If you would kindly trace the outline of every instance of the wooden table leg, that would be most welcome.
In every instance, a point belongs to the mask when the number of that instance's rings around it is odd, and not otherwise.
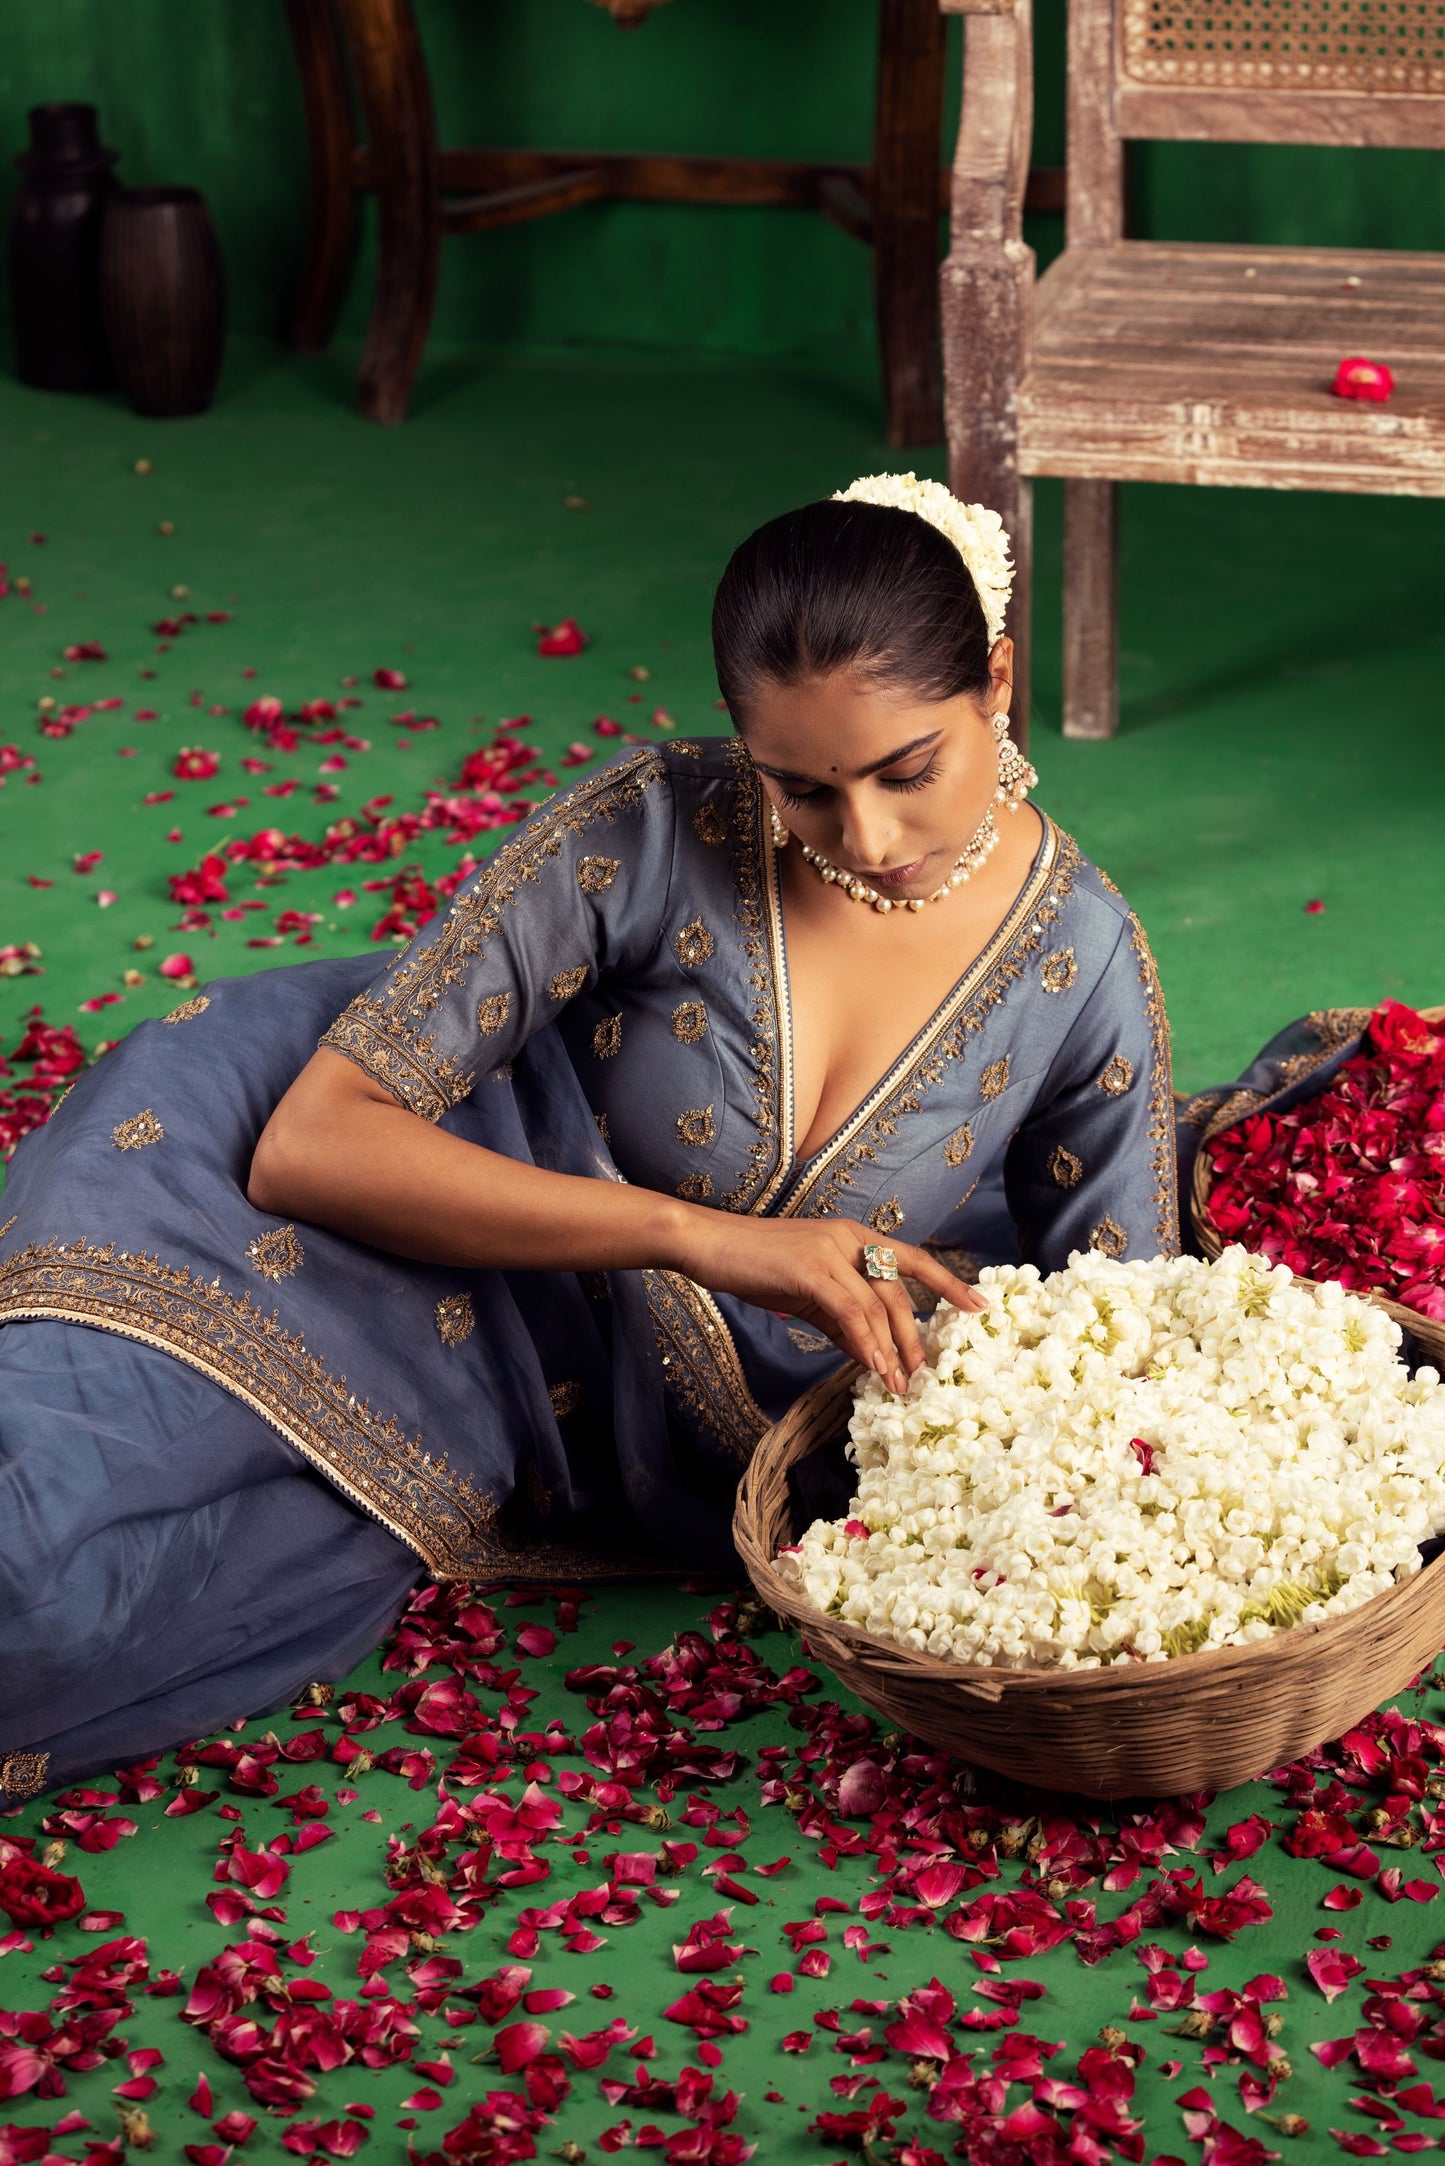
[[[1064,482],[1063,735],[1075,738],[1107,738],[1114,734],[1118,721],[1118,570],[1117,485],[1111,481],[1070,479]]]
[[[399,423],[405,416],[410,390],[424,350],[435,295],[442,234],[436,134],[424,54],[408,0],[338,0],[368,128],[370,169],[379,212],[379,257],[377,283],[360,376],[360,403],[367,416],[384,423]]]
[[[311,231],[291,326],[292,343],[302,352],[321,351],[330,341],[346,284],[356,224],[356,199],[353,177],[354,135],[343,44],[330,0],[286,0],[288,20],[301,80],[306,117],[311,174]]]
[[[876,309],[885,386],[888,443],[898,446],[939,442],[944,435],[938,286],[940,255],[938,184],[947,27],[936,0],[879,0],[879,52],[872,199]]]

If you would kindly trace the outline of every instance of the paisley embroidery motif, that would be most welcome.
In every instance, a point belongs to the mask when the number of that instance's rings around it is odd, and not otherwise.
[[[1130,1060],[1121,1052],[1110,1059],[1097,1079],[1097,1087],[1111,1095],[1122,1095],[1128,1092],[1134,1082],[1134,1068]]]
[[[680,1142],[690,1147],[706,1147],[715,1140],[716,1132],[713,1105],[702,1108],[690,1109],[677,1116],[676,1129]]]
[[[678,1041],[685,1044],[698,1043],[707,1031],[708,1021],[706,1007],[702,1001],[685,1001],[678,1004],[672,1012],[672,1031]]]
[[[164,1129],[152,1110],[147,1108],[117,1125],[112,1132],[112,1145],[122,1151],[144,1148],[162,1140]]]
[[[877,1205],[869,1212],[867,1221],[873,1229],[885,1235],[891,1234],[904,1224],[906,1214],[897,1196]]]
[[[573,997],[586,983],[589,973],[590,965],[583,964],[555,974],[550,981],[549,993],[553,1001],[565,1001]]]
[[[593,1054],[598,1060],[612,1058],[620,1048],[622,1033],[622,1016],[618,1014],[604,1019],[595,1026],[591,1041]]]
[[[246,1251],[252,1269],[270,1281],[277,1281],[296,1274],[305,1261],[303,1248],[292,1224],[282,1228],[271,1229],[260,1235],[249,1244]]]
[[[600,893],[610,886],[620,866],[620,860],[596,855],[591,855],[580,858],[577,868],[578,883],[585,893]]]
[[[173,1025],[195,1018],[211,1006],[210,996],[197,994],[168,1013],[161,1019],[164,1023]]]
[[[436,1305],[435,1314],[436,1327],[443,1344],[449,1347],[459,1345],[471,1336],[475,1328],[475,1315],[471,1296],[466,1290],[442,1297]]]
[[[706,962],[715,953],[715,941],[699,916],[682,928],[674,938],[673,946],[679,960],[685,968],[695,968]]]
[[[479,1004],[477,1012],[477,1028],[482,1035],[495,1035],[502,1029],[508,1018],[511,1002],[511,991],[503,991],[487,997]]]
[[[1075,1187],[1083,1175],[1083,1164],[1078,1156],[1060,1143],[1055,1146],[1048,1160],[1048,1171],[1057,1185],[1066,1189]]]
[[[683,1200],[700,1203],[706,1201],[713,1193],[713,1183],[710,1175],[705,1172],[691,1174],[676,1186],[676,1194]]]
[[[581,1404],[584,1396],[584,1387],[579,1380],[565,1380],[549,1387],[549,1399],[554,1417],[560,1421],[575,1412]]]
[[[1059,993],[1072,987],[1078,977],[1078,967],[1074,949],[1070,947],[1046,956],[1040,968],[1040,978],[1044,991],[1048,993]]]
[[[1122,1257],[1128,1245],[1128,1234],[1112,1217],[1106,1217],[1090,1233],[1089,1246],[1116,1260]]]
[[[987,1066],[982,1072],[980,1079],[980,1096],[986,1100],[992,1100],[1002,1095],[1009,1085],[1010,1055],[1005,1054],[1000,1060]]]
[[[24,1799],[40,1794],[46,1786],[50,1755],[48,1751],[37,1752],[13,1752],[0,1756],[0,1791],[12,1798]]]
[[[707,800],[692,815],[692,826],[701,841],[710,846],[718,846],[725,842],[727,837],[727,826],[721,810],[713,801]]]
[[[975,1143],[971,1126],[965,1123],[952,1134],[943,1145],[943,1155],[946,1163],[951,1167],[960,1166],[971,1154]]]

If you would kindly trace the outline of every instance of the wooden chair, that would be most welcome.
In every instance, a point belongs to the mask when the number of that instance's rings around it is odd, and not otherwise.
[[[320,350],[331,336],[349,270],[358,202],[374,191],[379,211],[379,265],[370,325],[360,375],[360,404],[367,415],[388,424],[402,421],[428,334],[443,238],[540,217],[603,198],[813,207],[872,248],[890,444],[936,443],[943,436],[938,276],[940,214],[948,202],[948,173],[940,158],[946,25],[935,0],[879,0],[879,61],[873,162],[867,165],[691,156],[658,156],[520,149],[444,149],[437,142],[427,66],[409,0],[286,0],[303,89],[312,165],[312,237],[293,320],[293,342],[302,351]],[[1057,168],[1035,175],[1029,207],[1058,208],[1063,190]],[[355,78],[368,140],[357,139],[347,69]]]
[[[1019,222],[1031,132],[1031,0],[941,0],[945,10],[967,14],[964,98],[954,171],[951,248],[942,277],[950,483],[960,495],[996,506],[1013,535],[1018,574],[1008,628],[1018,647],[1014,711],[1027,718],[1031,477],[1065,477],[1064,734],[1108,737],[1117,725],[1117,481],[1127,480],[1445,496],[1445,254],[1162,243],[1123,238],[1121,211],[1124,142],[1137,137],[1445,149],[1445,0],[1069,0],[1065,250],[1039,279]],[[1329,390],[1339,360],[1363,352],[1391,367],[1397,388],[1385,405],[1340,398]]]

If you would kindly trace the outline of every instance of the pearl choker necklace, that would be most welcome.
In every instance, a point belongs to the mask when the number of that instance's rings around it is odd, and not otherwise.
[[[939,902],[964,883],[980,869],[999,842],[1000,835],[990,806],[943,884],[928,897],[904,898],[896,903],[857,876],[841,870],[805,842],[800,845],[803,858],[819,875],[825,883],[836,884],[850,899],[867,903],[882,914],[895,908],[921,911],[926,902]],[[773,839],[776,847],[779,841],[778,830],[782,823],[774,816]]]

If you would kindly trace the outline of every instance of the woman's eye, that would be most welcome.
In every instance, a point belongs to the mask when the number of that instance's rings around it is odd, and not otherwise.
[[[817,800],[825,793],[819,788],[809,792],[796,792],[790,790],[780,782],[777,786],[779,796],[786,805],[798,806]]]
[[[923,768],[908,777],[886,778],[886,786],[893,789],[908,790],[924,788],[935,778],[938,766],[937,758],[930,758]]]

